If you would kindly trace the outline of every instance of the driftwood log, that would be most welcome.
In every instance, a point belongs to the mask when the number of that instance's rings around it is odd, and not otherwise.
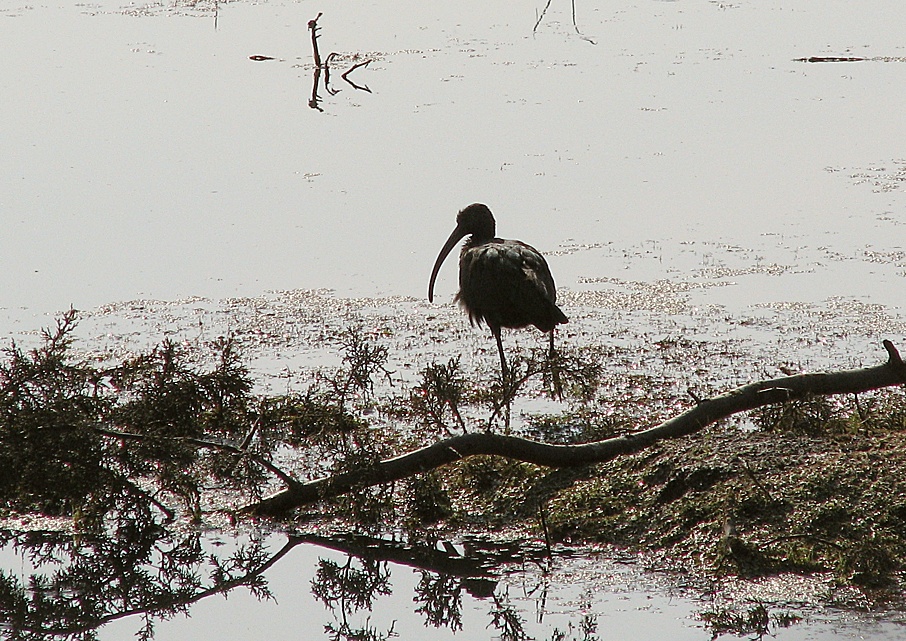
[[[424,448],[349,472],[302,483],[292,480],[285,489],[241,509],[242,513],[266,516],[280,516],[295,508],[341,495],[362,488],[395,481],[475,455],[495,455],[548,467],[567,468],[609,461],[619,456],[637,452],[661,440],[691,435],[724,418],[764,406],[808,397],[859,393],[906,383],[906,364],[893,344],[886,339],[883,343],[889,359],[881,365],[837,372],[801,374],[747,384],[710,399],[696,399],[695,407],[650,429],[600,441],[575,445],[550,445],[518,437],[491,433],[470,433],[446,439]]]

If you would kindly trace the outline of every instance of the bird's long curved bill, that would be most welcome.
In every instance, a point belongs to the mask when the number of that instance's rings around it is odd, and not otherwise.
[[[463,231],[459,225],[453,231],[448,239],[440,251],[433,268],[429,282],[428,295],[429,302],[433,302],[433,293],[435,281],[440,268],[443,262],[450,252],[455,246],[468,232]]]

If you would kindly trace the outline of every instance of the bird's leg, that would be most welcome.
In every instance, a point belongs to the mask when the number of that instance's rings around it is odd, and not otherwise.
[[[561,400],[563,399],[563,393],[562,382],[560,378],[560,370],[554,344],[554,335],[555,329],[551,329],[549,337],[549,355],[548,362],[550,369],[552,387],[554,395]]]
[[[491,328],[496,340],[500,357],[501,369],[502,403],[504,412],[503,416],[504,420],[504,428],[509,431],[510,423],[510,410],[516,386],[510,378],[509,370],[507,366],[502,343],[501,334],[501,328],[498,326],[492,326]]]
[[[501,329],[498,325],[491,328],[491,329],[496,341],[499,353],[501,366],[502,378],[505,380],[508,376],[509,371],[507,366],[502,343],[501,334]]]

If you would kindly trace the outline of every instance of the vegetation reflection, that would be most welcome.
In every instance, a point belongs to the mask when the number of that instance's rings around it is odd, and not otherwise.
[[[108,535],[78,536],[48,532],[2,532],[2,542],[35,569],[26,577],[18,577],[8,570],[0,570],[0,618],[7,638],[14,640],[69,639],[83,641],[96,640],[98,629],[110,622],[127,617],[138,617],[142,622],[136,636],[140,639],[153,639],[155,622],[188,613],[192,604],[208,596],[243,586],[259,599],[271,598],[263,573],[298,543],[290,540],[276,552],[270,552],[260,540],[250,541],[228,554],[215,555],[205,549],[199,533],[174,535],[151,523],[132,523],[112,530]]]
[[[112,529],[108,535],[76,536],[60,532],[2,532],[2,543],[32,568],[25,577],[8,570],[0,570],[0,620],[6,638],[16,641],[60,640],[92,641],[106,624],[132,616],[140,620],[135,637],[147,641],[155,637],[155,624],[178,615],[189,615],[191,606],[204,598],[242,588],[260,600],[274,598],[264,574],[299,544],[314,544],[347,551],[345,561],[320,557],[311,582],[311,594],[329,610],[333,620],[324,624],[325,637],[332,640],[387,639],[394,637],[395,621],[386,629],[378,629],[370,617],[378,599],[392,593],[391,566],[410,566],[420,575],[412,600],[426,627],[444,627],[454,632],[461,631],[464,593],[487,602],[489,623],[502,639],[528,639],[523,614],[510,600],[508,590],[497,585],[495,566],[530,560],[512,547],[476,542],[469,556],[463,556],[452,546],[433,546],[366,537],[292,536],[281,545],[268,544],[269,537],[261,536],[221,551],[197,532],[176,534],[149,522],[139,525],[133,523]],[[587,620],[569,628],[589,631],[582,639],[593,639]],[[366,555],[351,554],[350,550],[368,550]],[[555,629],[554,639],[568,638]],[[445,566],[449,572],[436,571]]]

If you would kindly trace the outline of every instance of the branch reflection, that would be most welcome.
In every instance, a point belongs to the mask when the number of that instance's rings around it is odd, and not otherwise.
[[[242,588],[261,601],[274,598],[264,574],[301,543],[344,553],[346,558],[319,558],[310,586],[313,597],[327,608],[332,619],[323,626],[325,638],[337,641],[357,639],[388,639],[396,636],[395,621],[379,630],[372,620],[378,599],[392,594],[391,571],[394,566],[412,567],[419,577],[407,615],[421,618],[425,626],[462,631],[464,594],[487,601],[491,624],[505,638],[523,638],[522,613],[510,604],[505,591],[501,593],[494,572],[504,564],[536,562],[544,550],[472,540],[456,546],[448,542],[412,543],[345,534],[336,536],[305,535],[289,536],[282,545],[274,545],[272,534],[219,546],[202,532],[175,533],[150,522],[122,524],[104,534],[76,537],[69,533],[0,531],[0,551],[13,552],[19,559],[19,571],[0,567],[0,637],[25,641],[92,641],[105,624],[132,616],[137,620],[135,636],[143,641],[154,639],[155,624],[181,614],[189,617],[192,605],[206,597]]]
[[[54,532],[0,532],[2,547],[9,547],[34,568],[26,579],[0,568],[0,624],[10,639],[96,639],[96,630],[113,621],[132,616],[141,617],[142,625],[135,635],[141,640],[153,639],[154,621],[170,619],[177,614],[188,614],[190,605],[212,594],[222,594],[243,585],[258,599],[272,598],[262,574],[300,542],[291,539],[275,553],[269,552],[261,541],[253,541],[224,556],[213,555],[203,548],[200,532],[174,537],[155,525],[145,527],[122,527],[112,533],[89,538]]]

